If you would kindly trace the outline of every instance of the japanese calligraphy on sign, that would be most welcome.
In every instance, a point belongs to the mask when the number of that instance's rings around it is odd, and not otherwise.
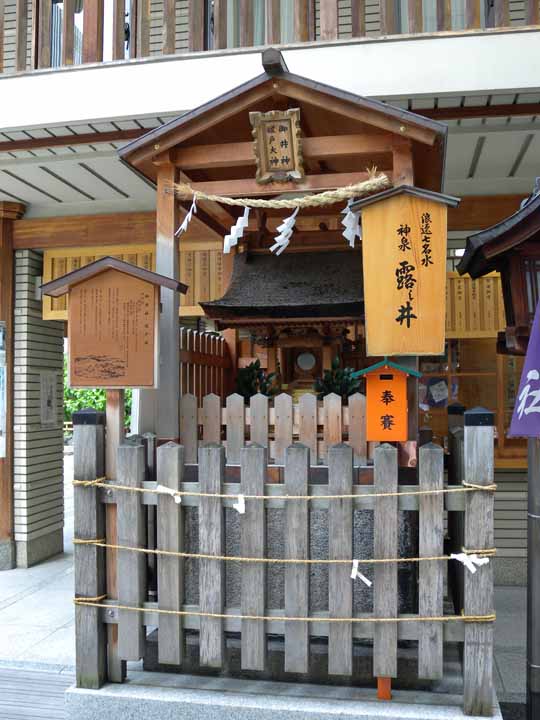
[[[254,139],[254,153],[256,158],[257,168],[256,181],[262,184],[272,182],[299,181],[303,179],[304,173],[300,129],[300,110],[297,108],[284,111],[271,111],[266,113],[250,112],[250,121],[252,125],[252,135]]]
[[[446,274],[447,205],[434,194],[410,194],[397,188],[377,201],[376,196],[361,209],[363,234],[362,252],[363,258],[367,354],[371,356],[442,354],[444,350]]]
[[[73,287],[70,292],[68,313],[69,333],[70,386],[75,387],[155,387],[155,362],[156,322],[158,302],[158,288],[144,280],[113,270],[108,270]]]
[[[508,435],[512,437],[540,437],[540,302],[537,306],[519,386],[510,428]]]
[[[394,442],[407,440],[408,432],[407,409],[407,374],[391,368],[366,373],[367,418],[366,435],[368,441],[376,441],[380,442],[389,441]]]

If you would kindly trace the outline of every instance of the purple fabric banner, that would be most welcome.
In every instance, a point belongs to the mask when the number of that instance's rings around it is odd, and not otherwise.
[[[537,306],[528,346],[517,397],[508,437],[540,437],[540,301]]]

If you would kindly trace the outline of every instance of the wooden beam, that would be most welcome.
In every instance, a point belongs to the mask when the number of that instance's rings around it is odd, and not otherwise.
[[[27,19],[28,5],[27,0],[16,0],[16,16],[15,41],[16,45],[15,50],[15,68],[16,72],[22,72],[26,70],[27,60]]]
[[[361,37],[365,36],[365,0],[352,0],[351,5],[351,15],[352,37]]]
[[[338,4],[337,0],[320,0],[320,40],[323,41],[334,40],[338,38]]]
[[[529,116],[540,114],[540,103],[527,103],[519,104],[507,104],[483,106],[470,106],[450,108],[436,108],[416,109],[415,113],[431,119],[438,120],[495,117],[506,117]]]
[[[6,397],[6,456],[0,459],[0,541],[13,541],[13,356],[14,352],[13,335],[14,300],[14,272],[13,221],[23,216],[26,207],[20,203],[0,202],[0,322],[5,323]]]
[[[83,8],[83,27],[82,50],[82,62],[85,63],[103,62],[103,32],[104,10],[104,0],[92,0],[92,2],[85,2]]]
[[[480,0],[465,0],[465,25],[466,29],[477,29],[481,27],[480,16]]]
[[[367,157],[374,154],[392,153],[393,136],[388,133],[379,134],[343,135],[302,138],[303,157],[307,159],[322,160],[333,158],[363,155]],[[186,170],[193,169],[210,169],[214,168],[248,166],[255,165],[255,159],[252,142],[241,142],[210,145],[189,146],[177,149],[173,154],[173,160],[176,165]]]
[[[395,0],[379,0],[380,14],[380,31],[381,35],[392,35],[398,32],[397,28],[396,5]]]
[[[125,57],[125,8],[126,10],[125,0],[113,0],[113,19],[112,42],[112,56],[113,60],[123,60]]]
[[[280,8],[281,4],[280,0],[265,0],[265,41],[267,45],[275,44],[279,44],[281,39],[281,29]]]
[[[38,45],[37,50],[37,68],[49,68],[51,64],[51,25],[52,5],[51,0],[40,0],[39,4],[38,29],[37,41]]]
[[[74,48],[75,26],[75,0],[63,0],[62,21],[62,65],[73,65],[74,61]]]
[[[394,185],[414,185],[413,155],[412,150],[412,144],[410,140],[396,136],[393,145],[393,167]]]
[[[255,179],[249,178],[237,180],[224,180],[199,182],[191,183],[192,188],[206,193],[231,197],[255,197],[275,195],[285,192],[321,191],[361,182],[368,179],[368,172],[359,172],[355,173],[334,173],[306,176],[302,182],[296,183],[273,183],[266,185],[259,184]],[[386,173],[391,181],[392,173]]]
[[[214,0],[213,9],[213,16],[214,20],[213,31],[213,37],[214,49],[223,49],[228,46],[227,29],[227,10],[228,0]]]
[[[314,39],[314,21],[312,5],[312,0],[295,0],[294,5],[294,39],[298,42],[305,42]]]
[[[189,50],[192,52],[204,50],[204,21],[205,3],[200,0],[189,0]]]
[[[88,133],[57,136],[46,138],[37,138],[25,140],[17,140],[0,142],[0,152],[11,152],[19,150],[32,150],[38,148],[44,148],[62,146],[69,146],[81,144],[89,144],[101,142],[105,143],[110,142],[123,141],[137,138],[145,134],[149,130],[138,128],[126,130],[118,130],[100,133]]]

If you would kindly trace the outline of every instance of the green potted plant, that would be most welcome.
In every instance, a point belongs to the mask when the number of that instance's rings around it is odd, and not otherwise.
[[[353,377],[354,369],[349,367],[341,368],[340,360],[337,356],[332,362],[331,370],[325,370],[322,377],[315,380],[313,387],[320,401],[328,394],[334,393],[341,396],[344,401],[351,395],[360,391],[360,379]]]
[[[276,395],[280,391],[279,372],[268,373],[262,368],[258,359],[238,371],[236,382],[236,392],[243,396],[247,404],[253,395],[260,393],[269,397]]]

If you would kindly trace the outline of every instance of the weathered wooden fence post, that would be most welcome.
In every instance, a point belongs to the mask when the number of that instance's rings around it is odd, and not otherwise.
[[[328,517],[329,559],[334,560],[351,559],[353,550],[353,516],[351,499],[330,499],[329,504]],[[352,626],[351,622],[329,623],[328,638],[328,674],[352,675],[353,653]],[[352,618],[353,604],[352,583],[350,579],[351,566],[347,564],[330,564],[328,580],[329,604],[329,617]],[[329,447],[327,452],[328,460],[328,482],[329,494],[334,495],[351,494],[353,479],[353,451],[350,446],[341,443]],[[338,417],[337,399],[342,400],[333,394],[330,404]]]
[[[241,516],[240,550],[242,557],[266,557],[266,516],[264,500],[247,499],[245,503],[245,514]],[[247,616],[261,616],[265,614],[266,596],[266,567],[264,563],[244,562],[241,568],[241,614]],[[241,620],[241,669],[262,671],[266,669],[267,646],[265,622],[260,620]],[[253,444],[241,450],[241,491],[247,495],[263,495],[265,486],[267,471],[267,448]]]
[[[310,550],[309,535],[309,509],[307,500],[295,500],[286,503],[285,557],[289,558],[308,559]],[[286,564],[285,569],[285,615],[289,617],[309,617],[309,565],[305,564],[298,565]],[[285,621],[285,672],[305,673],[309,672],[309,622]],[[308,490],[310,459],[310,448],[300,444],[296,444],[286,449],[285,476],[284,478],[287,494],[308,496]]]
[[[144,554],[130,551],[120,551],[118,557],[118,596],[120,605],[141,608],[146,598],[146,558]],[[118,491],[118,541],[121,546],[140,548],[146,547],[146,536],[145,517],[141,492]],[[127,610],[119,610],[119,654],[122,659],[136,661],[143,657],[145,646],[145,633],[142,612]],[[142,444],[133,444],[135,438],[118,447],[117,474],[117,483],[131,488],[142,488],[145,477],[145,449]]]
[[[223,555],[225,546],[224,510],[221,497],[203,497],[199,501],[199,552],[210,555]],[[223,614],[225,605],[225,569],[223,560],[201,559],[199,575],[199,605],[202,613]],[[221,668],[225,663],[225,642],[223,626],[223,620],[219,618],[201,616],[199,636],[200,652],[200,665]],[[199,480],[201,492],[218,494],[223,492],[222,488],[224,480],[225,462],[225,451],[223,447],[215,444],[210,444],[199,448]]]
[[[466,622],[465,627],[464,664],[464,713],[471,715],[491,715],[493,704],[493,623]],[[475,408],[465,412],[464,431],[464,482],[485,486],[493,485],[494,476],[494,414],[483,408]],[[494,498],[492,493],[480,490],[466,493],[465,504],[465,550],[492,549],[494,542]],[[491,560],[488,564],[478,567],[476,573],[465,572],[464,585],[464,615],[485,615],[493,612],[493,565]]]
[[[106,679],[107,661],[106,629],[99,616],[100,608],[75,605],[76,662],[76,685],[81,688],[97,689],[103,685]],[[105,459],[104,430],[105,418],[104,413],[89,409],[73,413],[74,445],[74,476],[76,480],[95,480],[104,476]],[[75,544],[75,597],[98,598],[106,593],[105,551],[91,544]],[[99,489],[95,487],[76,486],[74,492],[74,525],[76,538],[83,540],[95,540],[105,537],[105,509],[99,500]]]
[[[157,566],[159,609],[178,611],[182,610],[184,591],[184,563],[182,558],[171,556],[159,556]],[[161,493],[158,498],[157,533],[158,549],[180,553],[183,549],[183,516],[181,504],[177,504],[174,498]],[[160,614],[159,619],[158,658],[160,663],[178,665],[182,663],[184,651],[182,616],[177,615]],[[184,467],[184,448],[170,441],[157,449],[157,480],[158,484],[176,491],[180,490]]]

